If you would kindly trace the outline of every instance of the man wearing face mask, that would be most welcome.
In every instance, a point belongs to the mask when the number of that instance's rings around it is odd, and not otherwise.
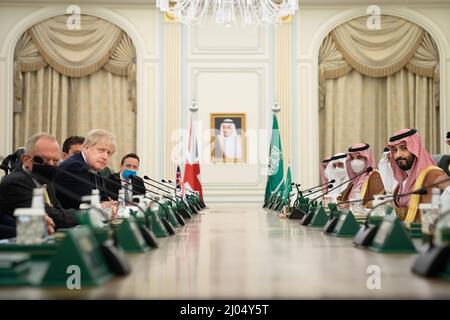
[[[395,179],[398,184],[394,191],[394,194],[407,193],[432,184],[440,177],[446,175],[444,171],[436,166],[430,155],[424,148],[421,138],[415,129],[403,129],[390,138],[388,146],[391,153],[390,162]],[[420,203],[427,203],[431,202],[432,193],[431,188],[427,188],[428,193],[424,195],[416,195],[400,197],[394,201],[396,205],[396,213],[398,217],[408,223],[416,222],[420,222],[420,214],[418,208]]]
[[[323,188],[325,193],[328,190],[327,182],[331,180],[327,175],[329,174],[329,172],[325,172],[328,165],[331,160],[331,157],[327,157],[321,162],[320,169],[321,182],[324,186]]]
[[[33,189],[43,187],[47,190],[44,194],[47,227],[49,233],[53,233],[55,228],[65,228],[77,225],[77,223],[74,210],[64,210],[56,198],[53,180],[54,175],[56,171],[55,167],[59,164],[61,153],[58,143],[54,137],[46,133],[40,133],[31,137],[26,144],[25,148],[25,152],[21,157],[22,165],[18,167],[0,183],[0,208],[2,208],[2,213],[13,218],[13,213],[16,208],[22,208],[31,207],[33,195]],[[42,159],[46,165],[35,163],[37,158]]]
[[[119,191],[120,188],[118,184],[120,184],[124,187],[121,188],[125,191],[125,199],[132,202],[132,195],[136,195],[145,194],[145,187],[142,178],[137,176],[137,172],[139,169],[140,159],[135,153],[131,153],[126,155],[122,158],[121,163],[120,172],[110,175],[109,179],[116,183],[107,183],[107,187],[110,192],[115,195],[110,197],[114,200],[117,200]]]
[[[358,198],[363,199],[363,205],[371,205],[370,201],[375,194],[384,194],[384,190],[380,175],[376,170],[370,172],[362,173],[370,167],[374,170],[376,167],[375,162],[369,144],[365,143],[358,143],[349,147],[346,162],[347,173],[350,179],[354,178],[343,193],[341,199],[345,201]]]
[[[347,155],[346,153],[338,153],[332,157],[330,161],[325,170],[325,175],[329,177],[332,181],[333,178],[336,182],[334,184],[337,188],[329,192],[329,195],[335,196],[337,198],[347,187],[348,183],[344,183],[342,186],[338,187],[337,186],[342,183],[346,180],[348,180],[348,176],[346,171],[345,162]]]

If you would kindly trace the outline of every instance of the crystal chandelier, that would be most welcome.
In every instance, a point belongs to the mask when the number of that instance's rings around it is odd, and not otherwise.
[[[298,0],[156,0],[156,5],[162,11],[178,19],[183,23],[189,25],[199,24],[203,17],[212,13],[212,18],[215,23],[228,26],[237,21],[236,16],[240,15],[240,21],[246,25],[254,25],[275,24],[280,23],[282,18],[292,15],[298,10]]]

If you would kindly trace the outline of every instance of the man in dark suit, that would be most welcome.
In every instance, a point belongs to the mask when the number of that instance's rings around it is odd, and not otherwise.
[[[81,152],[74,154],[66,160],[61,163],[60,168],[70,173],[66,173],[61,170],[56,173],[55,182],[58,185],[70,191],[78,196],[78,198],[69,196],[57,189],[56,196],[64,208],[73,208],[78,209],[80,204],[81,197],[92,194],[92,190],[95,189],[94,186],[102,188],[106,187],[98,172],[102,170],[108,165],[108,161],[115,151],[116,147],[116,141],[112,134],[105,130],[96,129],[89,132],[84,141]],[[102,204],[103,209],[115,204],[111,202],[106,202]],[[104,201],[108,200],[108,196],[101,192],[101,197]],[[82,182],[70,175],[75,175],[80,178],[85,180],[86,184]]]
[[[107,187],[110,192],[115,195],[110,197],[117,201],[119,191],[121,185],[126,187],[124,189],[125,193],[125,197],[128,201],[132,201],[132,195],[138,195],[145,194],[145,187],[142,178],[138,177],[137,174],[139,167],[140,159],[135,153],[131,153],[126,155],[122,158],[121,163],[120,172],[112,174],[109,178],[109,183],[107,180]]]
[[[63,142],[62,149],[62,159],[65,160],[72,156],[73,154],[81,152],[81,148],[84,142],[85,137],[77,136],[70,136]]]
[[[7,215],[0,212],[0,239],[4,239],[11,238],[16,236],[16,228],[15,219]]]
[[[16,225],[12,221],[13,215],[16,208],[22,208],[31,207],[33,196],[33,188],[46,187],[45,198],[45,208],[48,233],[54,232],[53,228],[65,228],[75,226],[77,223],[74,210],[63,210],[55,195],[54,186],[52,182],[55,168],[59,163],[61,153],[58,143],[54,137],[46,133],[39,133],[30,138],[25,147],[25,153],[21,156],[22,165],[14,169],[12,173],[5,177],[0,184],[0,215],[5,215],[0,218],[0,224],[12,227]],[[37,157],[43,160],[45,165],[38,164],[33,160]]]

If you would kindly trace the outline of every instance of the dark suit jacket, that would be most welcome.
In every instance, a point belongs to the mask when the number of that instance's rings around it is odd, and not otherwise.
[[[14,169],[12,173],[4,177],[4,178],[0,184],[0,214],[4,214],[13,217],[14,210],[17,208],[22,208],[31,207],[33,195],[33,190],[36,186],[31,177],[22,167]],[[45,211],[54,221],[57,228],[65,228],[74,226],[78,224],[76,219],[75,210],[64,210],[61,206],[56,197],[52,183],[47,183],[47,192],[52,206],[45,204]],[[36,181],[41,184],[46,183],[35,177]]]
[[[81,202],[81,197],[87,195],[91,195],[95,185],[101,188],[104,188],[104,184],[99,175],[90,171],[88,166],[83,157],[81,152],[75,154],[60,164],[60,168],[86,181],[85,183],[72,177],[66,173],[58,170],[55,178],[56,196],[61,204],[65,208],[71,208],[78,209]],[[107,196],[100,190],[101,200],[107,200]]]
[[[16,236],[16,226],[15,219],[14,219],[8,215],[4,214],[0,212],[0,239],[3,239],[12,238]]]
[[[111,198],[114,200],[117,200],[119,191],[121,188],[120,173],[115,173],[111,175],[110,174],[109,179],[110,181],[106,180],[106,184],[108,191],[112,193]],[[136,177],[132,179],[132,185],[133,195],[138,195],[145,194],[145,188],[144,184],[143,179],[139,177]],[[129,184],[126,188],[130,188]],[[116,183],[111,183],[114,182]]]

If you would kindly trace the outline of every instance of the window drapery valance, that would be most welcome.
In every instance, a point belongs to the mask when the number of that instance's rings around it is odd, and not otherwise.
[[[23,85],[22,72],[29,72],[36,71],[49,66],[62,75],[70,77],[82,77],[90,75],[102,68],[114,74],[127,77],[129,83],[128,98],[132,103],[133,111],[136,107],[136,87],[135,83],[136,73],[136,55],[132,41],[119,27],[103,19],[83,14],[80,19],[80,28],[72,30],[67,27],[68,15],[64,15],[51,18],[34,25],[25,32],[19,40],[15,52],[15,79],[14,83],[15,107],[15,112],[22,112],[22,89]]]
[[[428,33],[421,27],[413,23],[397,17],[383,15],[381,19],[381,29],[372,30],[367,28],[367,17],[356,18],[337,27],[326,37],[320,49],[319,58],[319,79],[323,80],[341,77],[354,68],[362,74],[371,77],[385,77],[399,71],[404,67],[422,76],[438,78],[439,63],[438,49]]]
[[[354,69],[365,76],[378,78],[389,76],[405,68],[418,75],[434,79],[436,96],[436,107],[438,106],[439,56],[438,49],[431,37],[423,28],[409,21],[393,16],[381,15],[381,28],[372,30],[367,27],[367,17],[359,17],[340,25],[330,32],[324,40],[319,51],[319,90],[320,102],[319,109],[323,108],[325,91],[323,82],[328,79],[335,79],[344,76]]]

